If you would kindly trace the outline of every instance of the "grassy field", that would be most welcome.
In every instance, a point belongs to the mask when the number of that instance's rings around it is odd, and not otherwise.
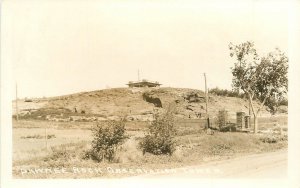
[[[177,148],[175,152],[172,156],[159,156],[146,153],[144,156],[141,150],[137,147],[139,141],[144,135],[147,126],[147,122],[128,122],[126,125],[126,132],[130,137],[118,150],[116,159],[112,162],[103,162],[99,163],[89,159],[84,159],[85,152],[90,148],[92,137],[91,128],[97,124],[94,122],[57,122],[43,121],[23,120],[17,122],[13,120],[13,176],[16,178],[92,178],[103,177],[107,178],[131,176],[180,167],[204,163],[207,161],[216,160],[254,153],[273,151],[287,147],[287,136],[278,136],[275,143],[268,142],[268,137],[274,135],[258,134],[259,135],[235,132],[229,132],[225,133],[217,132],[213,135],[209,135],[194,123],[188,124],[176,124],[179,133],[176,138],[177,144]],[[283,116],[276,120],[268,121],[267,119],[261,120],[262,124],[261,129],[273,129],[275,123],[279,121],[286,122]],[[279,123],[284,129],[286,134],[287,128],[287,124]]]

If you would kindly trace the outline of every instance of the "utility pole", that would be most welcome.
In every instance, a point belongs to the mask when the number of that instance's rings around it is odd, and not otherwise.
[[[205,92],[206,106],[207,121],[207,128],[211,127],[210,126],[210,124],[208,112],[208,93],[207,86],[206,73],[204,73],[205,85]]]
[[[18,122],[19,118],[18,105],[18,95],[17,86],[17,82],[16,84],[16,119]]]
[[[205,92],[206,106],[206,114],[208,114],[208,104],[207,91],[207,86],[206,73],[204,73],[205,85]]]
[[[138,81],[140,81],[140,73],[138,68]]]

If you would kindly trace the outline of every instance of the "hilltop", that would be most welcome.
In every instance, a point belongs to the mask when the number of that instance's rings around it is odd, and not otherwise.
[[[160,111],[161,109],[165,109],[171,104],[176,104],[176,117],[184,119],[194,119],[206,117],[205,93],[203,91],[199,90],[183,88],[162,88],[117,88],[77,93],[69,95],[47,98],[42,99],[44,100],[33,100],[33,102],[28,102],[20,101],[19,108],[22,116],[27,117],[33,114],[38,118],[47,119],[51,119],[51,117],[61,116],[61,118],[78,118],[77,116],[93,117],[101,120],[110,119],[116,119],[125,115],[131,120],[152,120],[154,110]],[[234,117],[236,112],[241,111],[248,112],[248,101],[240,98],[219,96],[209,94],[208,112],[211,117],[215,117],[219,110],[227,110],[232,117]],[[269,114],[265,107],[262,111],[262,115]],[[255,101],[255,106],[259,106],[259,103]]]

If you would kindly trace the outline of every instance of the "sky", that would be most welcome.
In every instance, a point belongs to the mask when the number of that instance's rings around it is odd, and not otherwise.
[[[22,1],[6,1],[2,4],[1,33],[2,61],[11,64],[13,85],[18,84],[18,97],[47,97],[117,87],[126,87],[126,82],[138,80],[138,70],[142,79],[158,81],[165,87],[191,88],[204,90],[204,72],[206,73],[208,88],[217,87],[230,90],[232,77],[230,68],[235,61],[229,57],[228,43],[238,44],[247,41],[253,41],[259,54],[263,56],[277,47],[288,54],[288,5],[282,1],[232,1],[152,0],[79,1],[65,0],[26,0]]]

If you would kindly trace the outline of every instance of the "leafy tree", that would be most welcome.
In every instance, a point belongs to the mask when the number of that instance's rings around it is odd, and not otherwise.
[[[162,114],[155,113],[154,116],[154,120],[150,125],[148,134],[140,141],[139,146],[142,150],[144,155],[147,152],[156,155],[167,154],[171,155],[175,151],[175,147],[176,143],[174,138],[176,133],[176,131],[174,123],[175,122],[174,117],[174,110],[175,106],[169,105],[167,111],[162,113]]]
[[[254,132],[257,133],[258,129],[258,124],[257,117],[260,111],[264,105],[272,106],[271,99],[279,101],[283,96],[287,94],[288,86],[288,80],[287,76],[288,68],[288,59],[285,54],[278,49],[268,54],[264,57],[260,58],[257,53],[253,42],[247,42],[236,45],[229,43],[230,56],[235,59],[234,65],[232,68],[233,79],[232,84],[235,89],[242,90],[246,95],[250,103],[250,107],[254,117]],[[257,99],[261,102],[260,106],[256,110],[254,107],[253,100]]]
[[[123,119],[120,121],[116,121],[112,120],[104,122],[97,124],[97,126],[92,129],[93,135],[92,146],[91,150],[87,152],[87,158],[92,158],[92,159],[100,162],[101,161],[105,159],[109,160],[107,161],[112,161],[115,157],[115,156],[118,146],[120,146],[128,137],[125,133],[125,120]]]

